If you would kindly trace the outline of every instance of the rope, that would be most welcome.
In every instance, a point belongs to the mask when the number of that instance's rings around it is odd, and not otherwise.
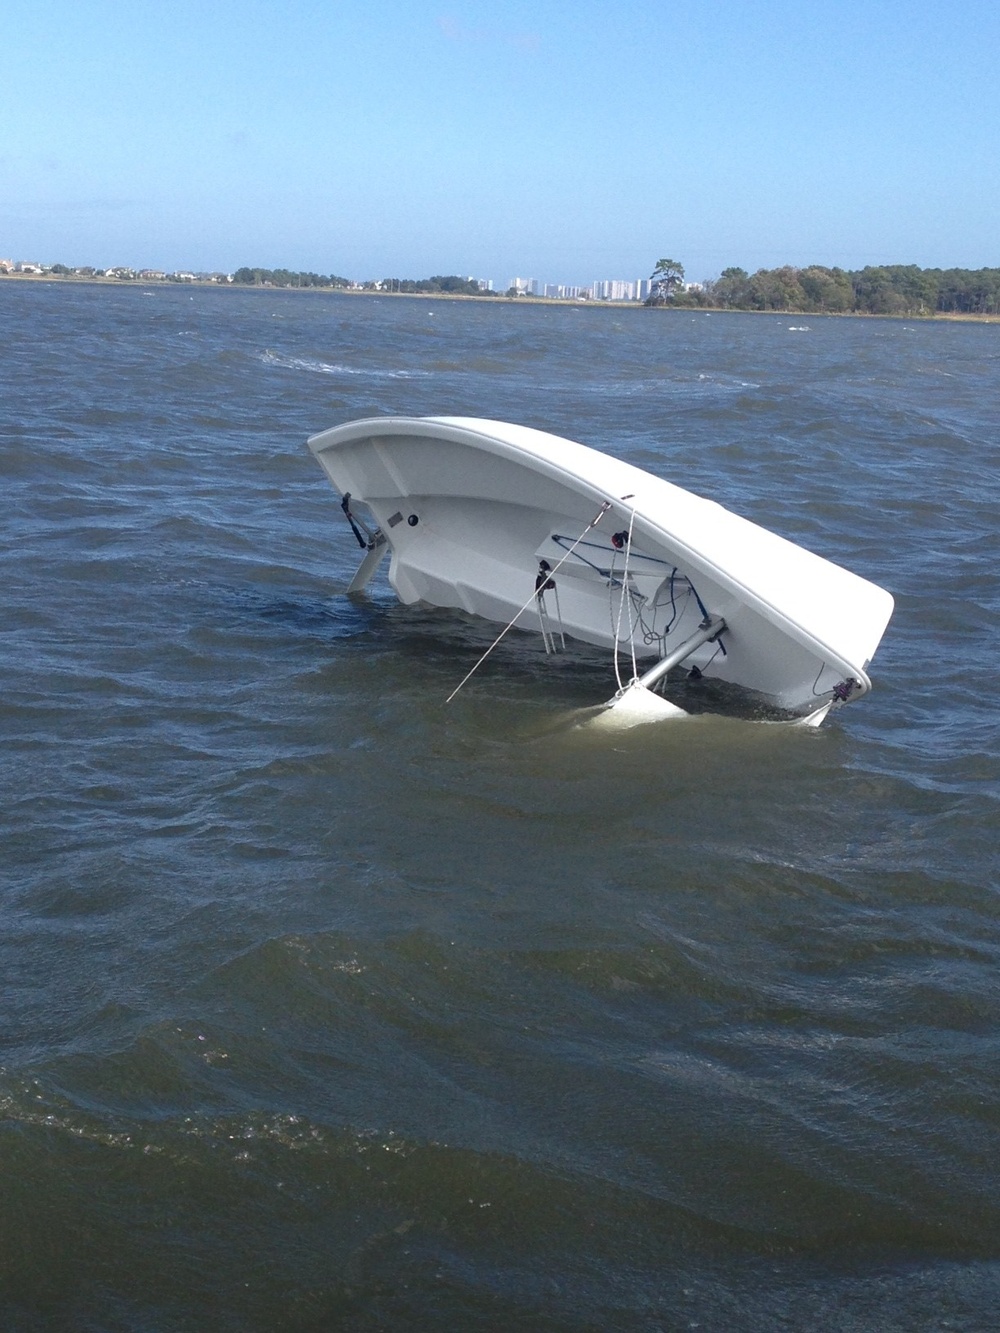
[[[635,628],[632,614],[633,610],[632,594],[628,584],[630,556],[635,514],[634,507],[631,512],[630,523],[626,543],[617,621],[613,626],[615,643],[614,652],[614,665],[619,691],[623,688],[618,659],[622,617],[626,595],[629,602],[629,639],[633,672],[632,681],[637,680],[637,671],[634,636]]]
[[[617,624],[614,615],[613,601],[614,591],[614,579],[617,551],[613,548],[610,573],[609,588],[609,609],[611,616],[611,628],[614,639],[614,647],[613,662],[619,693],[623,688],[619,663],[619,641],[623,600],[626,594],[626,586],[623,579],[620,585],[621,589],[619,604]]]
[[[529,598],[503,630],[447,698],[444,703],[450,703],[467,682],[498,645],[536,598],[537,594],[534,590]],[[612,507],[611,501],[605,501],[598,512],[581,534],[548,574],[552,578],[586,536]]]
[[[629,590],[629,639],[633,674],[632,678],[633,682],[638,679],[634,633],[634,626],[632,617],[633,605],[631,592],[628,588],[628,570],[635,514],[634,506],[631,513],[628,535],[623,576],[623,590]]]

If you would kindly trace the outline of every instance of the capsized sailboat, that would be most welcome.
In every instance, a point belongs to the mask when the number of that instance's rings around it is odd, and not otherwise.
[[[607,706],[623,722],[685,715],[662,694],[674,667],[741,686],[789,717],[817,726],[830,710],[869,692],[868,667],[893,611],[892,595],[870,582],[699,496],[592,448],[525,426],[465,417],[386,417],[351,422],[314,435],[307,443],[342,498],[342,507],[365,554],[348,591],[363,591],[387,554],[389,582],[402,602],[458,609],[505,627],[535,631],[547,652],[561,651],[572,638],[609,649],[626,660],[628,679]]]

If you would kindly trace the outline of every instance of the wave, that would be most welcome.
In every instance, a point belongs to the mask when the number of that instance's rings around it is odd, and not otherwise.
[[[396,370],[370,367],[363,368],[351,367],[336,363],[329,363],[316,358],[291,356],[267,350],[257,354],[257,358],[265,365],[294,370],[303,370],[313,373],[333,375],[356,376],[380,379],[415,379],[431,377],[432,371],[412,371],[401,369]]]

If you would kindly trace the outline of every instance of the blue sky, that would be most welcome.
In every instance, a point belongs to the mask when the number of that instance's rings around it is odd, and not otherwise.
[[[916,263],[925,266],[1000,266],[1000,6],[993,0],[828,0],[595,0],[480,3],[476,0],[210,0],[6,0],[0,46],[0,256],[54,262],[230,270],[243,264],[302,268],[360,278],[458,272],[507,281],[516,274],[558,283],[647,275],[662,255],[681,260],[691,280],[716,275],[726,265]]]

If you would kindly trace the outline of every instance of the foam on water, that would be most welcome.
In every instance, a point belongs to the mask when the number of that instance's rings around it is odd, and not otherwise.
[[[432,372],[424,370],[411,371],[405,370],[393,370],[371,367],[351,367],[307,357],[284,356],[267,349],[259,357],[260,361],[266,365],[287,369],[308,371],[321,374],[355,376],[363,376],[375,378],[404,379],[427,377]]]

